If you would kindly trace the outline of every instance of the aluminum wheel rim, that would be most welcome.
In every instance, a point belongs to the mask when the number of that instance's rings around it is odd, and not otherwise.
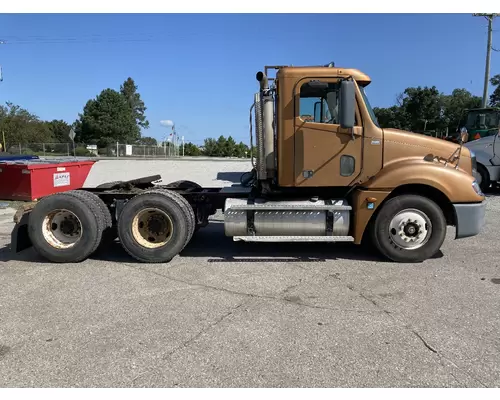
[[[53,247],[59,249],[68,249],[74,246],[82,238],[83,230],[80,219],[71,211],[64,209],[56,209],[47,214],[44,219],[42,225],[42,233],[45,240]]]
[[[132,234],[137,243],[146,248],[152,249],[161,247],[165,245],[171,240],[173,233],[173,223],[170,217],[163,211],[157,208],[146,208],[136,214],[132,222]]]
[[[407,209],[401,211],[394,216],[391,221],[389,227],[389,236],[391,241],[395,246],[405,250],[415,250],[425,245],[428,241],[432,233],[432,223],[426,214],[419,210],[415,209]]]

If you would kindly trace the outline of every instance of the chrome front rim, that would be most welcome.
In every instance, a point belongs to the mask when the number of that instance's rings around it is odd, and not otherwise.
[[[409,250],[413,250],[421,247],[427,243],[432,233],[432,225],[430,220],[424,212],[414,209],[408,209],[400,212],[393,217],[389,226],[389,237],[394,245],[402,249]]]
[[[72,247],[81,239],[83,231],[81,222],[77,216],[71,211],[64,209],[58,209],[49,213],[44,219],[42,225],[42,233],[45,240],[53,247],[60,249],[67,249]]]
[[[163,246],[169,242],[173,234],[173,223],[170,217],[162,210],[155,208],[146,208],[136,214],[132,222],[132,233],[135,240],[142,246],[149,249],[153,249]]]

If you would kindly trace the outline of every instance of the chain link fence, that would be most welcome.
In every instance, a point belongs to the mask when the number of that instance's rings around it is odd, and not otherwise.
[[[138,157],[149,158],[168,158],[182,156],[183,152],[181,146],[164,146],[142,145],[138,145],[118,144],[115,146],[109,146],[107,150],[108,150],[108,156],[115,156],[124,158],[128,157],[132,157],[136,158]]]
[[[7,146],[6,152],[10,154],[17,155],[24,155],[53,156],[68,156],[73,155],[73,148],[72,144],[68,143],[29,143],[25,144],[19,143]]]
[[[183,151],[182,146],[140,145],[118,144],[109,145],[108,147],[100,148],[95,145],[88,145],[79,143],[74,145],[74,149],[72,143],[29,143],[25,144],[20,143],[7,146],[6,152],[10,154],[17,155],[57,156],[71,156],[75,155],[78,157],[106,157],[129,158],[171,158],[183,156]]]

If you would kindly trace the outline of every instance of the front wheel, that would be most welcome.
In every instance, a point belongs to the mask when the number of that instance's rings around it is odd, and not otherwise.
[[[487,192],[491,184],[491,183],[488,171],[483,165],[479,164],[478,163],[477,169],[477,173],[476,180],[480,187],[484,194]]]
[[[401,195],[391,199],[383,205],[374,222],[371,234],[374,245],[384,256],[393,261],[400,262],[421,262],[434,256],[439,250],[445,238],[447,225],[442,211],[436,203],[426,197],[415,195]]]

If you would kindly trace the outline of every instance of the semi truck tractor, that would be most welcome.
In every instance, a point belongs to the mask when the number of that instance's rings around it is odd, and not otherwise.
[[[497,133],[500,122],[500,108],[490,107],[480,108],[466,110],[459,126],[465,128],[468,132],[468,142],[494,135]]]
[[[370,244],[386,258],[396,262],[421,262],[432,257],[440,250],[449,226],[455,226],[455,240],[479,234],[484,223],[485,198],[475,178],[476,161],[473,153],[460,144],[405,131],[381,128],[367,97],[366,88],[371,82],[369,76],[356,69],[336,67],[334,63],[317,66],[268,66],[256,74],[258,85],[250,111],[250,137],[257,151],[241,184],[223,188],[205,187],[185,179],[162,185],[159,175],[64,192],[42,198],[32,206],[18,209],[12,234],[12,249],[19,252],[32,245],[40,255],[53,263],[75,263],[84,260],[100,248],[105,252],[108,243],[118,239],[125,251],[140,262],[155,263],[168,262],[181,253],[196,232],[208,225],[210,216],[221,210],[224,217],[224,234],[236,241],[257,242],[313,242]]]

